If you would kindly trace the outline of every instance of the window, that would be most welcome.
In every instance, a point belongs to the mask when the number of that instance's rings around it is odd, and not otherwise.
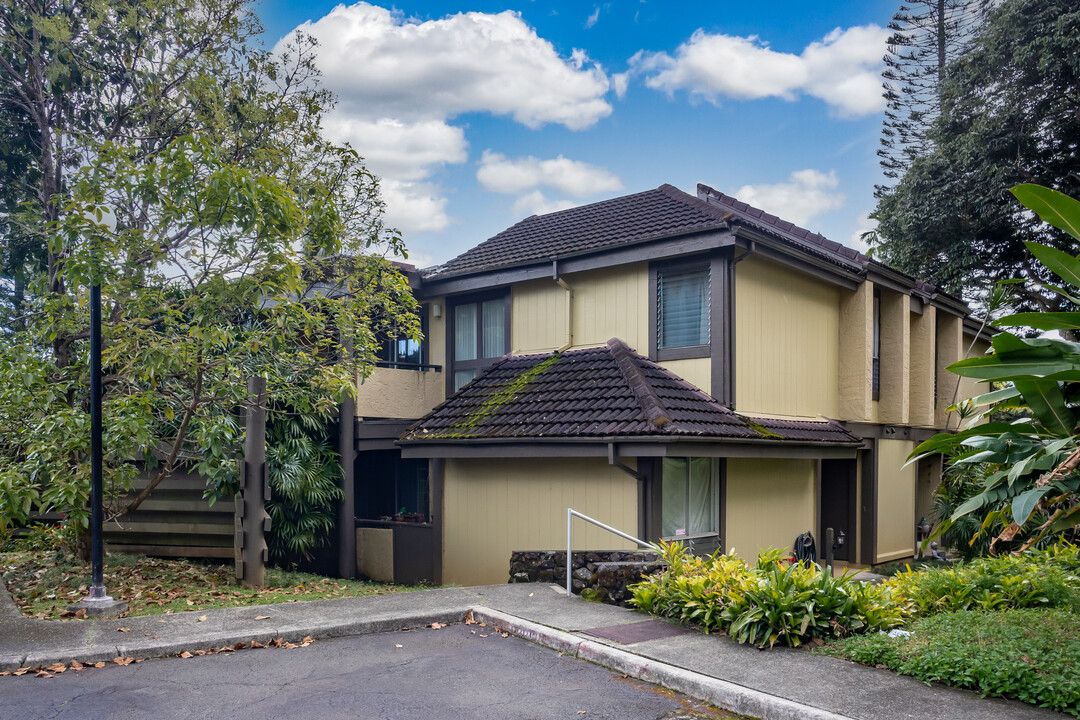
[[[881,299],[880,292],[875,290],[873,296],[872,319],[873,328],[872,333],[872,400],[880,400],[880,370],[881,326],[881,309],[880,311]]]
[[[654,265],[650,271],[650,358],[659,361],[706,357],[712,354],[712,294],[714,290],[710,267],[712,260],[705,258],[688,262]],[[722,296],[723,284],[719,286]]]
[[[710,320],[709,316],[710,294],[709,272],[707,268],[662,270],[657,272],[657,349],[708,345],[710,341]]]
[[[425,362],[427,353],[426,342],[414,340],[406,337],[400,337],[391,339],[386,339],[381,342],[376,354],[378,366],[396,369],[406,369],[421,370],[425,369]],[[421,329],[422,336],[426,339],[427,334],[426,317],[426,306],[420,311]]]
[[[452,388],[455,392],[474,378],[485,368],[509,352],[509,297],[505,295],[455,304],[452,314],[453,330]]]
[[[661,537],[680,539],[706,535],[717,535],[719,531],[719,460],[711,458],[664,458],[662,462],[661,487]]]

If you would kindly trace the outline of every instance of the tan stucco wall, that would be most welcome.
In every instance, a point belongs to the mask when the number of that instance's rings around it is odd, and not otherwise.
[[[465,585],[505,583],[508,579],[510,553],[515,550],[564,550],[566,543],[566,514],[568,506],[632,535],[637,533],[637,481],[601,458],[523,458],[519,459],[446,460],[443,517],[443,582]],[[633,544],[581,521],[574,520],[574,549],[632,549]]]
[[[841,290],[839,294],[839,356],[838,365],[839,419],[855,421],[869,421],[872,415],[873,301],[873,282],[865,281],[854,292]]]
[[[800,533],[810,530],[816,535],[816,462],[812,460],[790,460],[729,458],[727,462],[726,493],[724,500],[726,550],[733,550],[752,563],[756,559],[759,549],[772,547],[790,549],[795,539]]]
[[[911,440],[877,440],[878,468],[876,562],[880,563],[913,555],[915,543],[915,503],[917,472],[915,464],[903,467],[915,445]]]
[[[356,532],[357,564],[357,569],[359,573],[373,580],[384,582],[393,582],[393,533],[392,529],[368,528],[357,528]]]
[[[815,418],[819,415],[834,417],[838,415],[839,290],[830,284],[752,255],[735,265],[735,400],[738,411]]]
[[[880,397],[877,421],[889,424],[907,424],[909,420],[910,317],[910,299],[908,295],[882,289],[880,307],[881,322]]]
[[[983,383],[974,378],[960,378],[960,388],[958,396],[958,401],[970,398],[991,391],[989,383]],[[980,357],[986,353],[990,346],[988,342],[982,340],[974,341],[974,336],[965,333],[963,337],[963,350],[968,358]],[[953,429],[956,429],[957,421],[953,419]],[[954,385],[956,376],[952,376]]]
[[[935,419],[935,408],[934,385],[935,378],[936,308],[927,304],[923,309],[922,314],[910,313],[910,367],[909,390],[909,421],[911,425],[932,427]]]
[[[951,364],[961,359],[964,351],[962,321],[960,317],[942,311],[937,314],[936,342],[937,352],[937,399],[935,413],[935,427],[945,428],[949,414],[945,411],[954,401],[958,377],[945,368]],[[952,429],[956,429],[956,422],[953,418]]]
[[[371,375],[357,385],[356,416],[361,417],[419,418],[443,401],[445,393],[445,383],[443,372],[379,368],[374,368]]]

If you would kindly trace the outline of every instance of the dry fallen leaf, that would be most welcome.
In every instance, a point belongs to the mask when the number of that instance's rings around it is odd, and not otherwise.
[[[94,667],[97,668],[103,668],[107,665],[104,661],[100,661],[96,663],[94,663]]]
[[[193,657],[192,653],[191,653],[187,651],[184,651],[179,654],[179,657],[187,659]]]
[[[271,617],[272,616],[264,615],[259,615],[254,618],[255,620],[259,620],[270,619]]]
[[[23,675],[29,672],[31,668],[27,667],[22,667],[13,672],[14,675],[19,676]]]
[[[53,664],[46,668],[49,672],[56,673],[62,673],[68,669],[65,664],[61,662]]]
[[[119,665],[124,666],[128,665],[134,662],[134,658],[130,657],[121,657],[119,656],[113,659],[114,663]]]
[[[400,644],[395,644],[395,647],[397,648],[401,648],[404,646]]]
[[[250,644],[251,648],[265,648],[266,646],[254,640],[252,640]]]
[[[503,632],[502,634],[501,632],[501,637],[506,638],[507,638],[509,634],[505,632]]]
[[[70,665],[72,670],[78,671],[84,669],[86,666],[76,660],[72,660]]]
[[[434,622],[429,626],[433,629],[440,629],[444,627],[446,627],[446,623]]]
[[[36,673],[35,677],[42,678],[52,678],[55,676],[43,670]]]
[[[207,619],[207,615],[203,615],[198,618],[197,617],[197,622],[203,622]]]
[[[480,634],[479,637],[483,638],[487,638],[489,636],[486,634]]]
[[[80,609],[75,612],[74,617],[77,619],[84,619],[87,617],[87,613],[85,609]]]
[[[470,625],[477,624],[474,618],[472,611],[469,611],[465,617],[465,624]]]
[[[124,627],[118,627],[116,631],[124,633],[130,632],[130,628]]]
[[[243,642],[237,642],[233,647],[234,650],[244,649],[247,647],[247,643]]]
[[[577,712],[578,715],[582,715],[586,714],[586,711],[582,710],[578,711]]]

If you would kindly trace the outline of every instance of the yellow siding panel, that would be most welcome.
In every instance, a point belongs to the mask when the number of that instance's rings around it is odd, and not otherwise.
[[[428,312],[427,323],[428,363],[435,365],[445,365],[447,361],[446,348],[446,302],[444,297],[436,297],[427,302]],[[439,309],[439,317],[435,317],[435,311],[436,305]]]
[[[569,507],[631,534],[637,533],[637,486],[633,478],[599,458],[546,458],[540,463],[534,458],[473,460],[447,459],[445,473],[443,533],[443,581],[450,584],[473,585],[505,583],[508,579],[510,554],[515,550],[554,550],[566,548],[566,511]],[[633,549],[633,544],[581,521],[574,520],[574,549]]]
[[[914,555],[915,545],[915,513],[917,473],[915,464],[904,467],[908,456],[914,448],[914,442],[906,440],[882,440],[877,441],[878,464],[877,493],[877,542],[875,562],[885,562]]]
[[[572,319],[575,347],[585,347],[602,345],[615,336],[643,355],[648,354],[648,263],[639,263],[610,269],[573,274],[564,277],[574,290]]]
[[[711,394],[711,358],[694,358],[688,359],[661,362],[659,364],[695,386],[707,394]]]
[[[738,411],[815,418],[819,415],[834,417],[838,416],[839,334],[839,290],[830,284],[752,255],[736,265],[735,340],[735,395]]]
[[[725,506],[725,544],[728,551],[734,550],[742,557],[752,562],[760,549],[775,548],[790,549],[796,537],[803,532],[816,529],[816,462],[812,460],[791,460],[728,458],[727,463]]]
[[[568,336],[566,324],[567,316],[566,312],[567,292],[551,279],[516,284],[512,288],[511,348],[515,354],[550,352],[566,344]]]

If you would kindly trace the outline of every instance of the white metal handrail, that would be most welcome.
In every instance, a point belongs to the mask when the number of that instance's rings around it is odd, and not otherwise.
[[[566,565],[566,592],[568,597],[572,595],[572,520],[575,516],[625,539],[635,543],[642,547],[651,548],[651,544],[625,533],[597,520],[572,509],[567,508],[567,542]]]

